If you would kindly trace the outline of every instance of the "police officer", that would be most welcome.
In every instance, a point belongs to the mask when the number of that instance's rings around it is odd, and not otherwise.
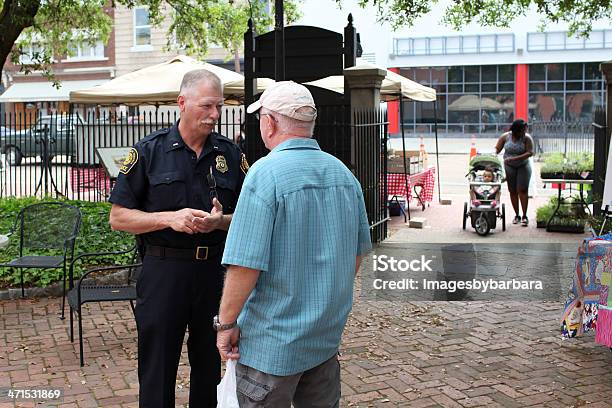
[[[185,331],[188,327],[188,355],[191,368],[189,406],[194,407],[216,407],[216,386],[220,380],[220,360],[215,344],[216,337],[210,322],[217,313],[225,271],[220,263],[226,235],[248,165],[239,148],[228,139],[214,132],[223,102],[222,84],[217,76],[204,69],[185,73],[177,102],[180,110],[180,120],[171,128],[158,131],[144,138],[133,147],[120,170],[120,174],[111,195],[110,223],[113,229],[137,234],[141,239],[144,249],[143,270],[137,283],[136,321],[138,332],[138,369],[140,388],[140,407],[175,407],[175,382]]]

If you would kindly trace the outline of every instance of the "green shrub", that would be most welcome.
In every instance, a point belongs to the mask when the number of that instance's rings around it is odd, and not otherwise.
[[[82,214],[82,222],[75,248],[75,256],[82,253],[116,251],[129,249],[133,244],[134,240],[131,234],[111,230],[108,220],[111,203],[103,202],[96,203],[92,202],[64,200],[64,202],[78,207]],[[0,198],[0,234],[7,234],[12,227],[19,211],[26,206],[38,202],[58,200],[29,198]],[[24,269],[24,280],[26,284],[44,287],[54,282],[60,281],[62,277],[62,269]],[[20,280],[19,270],[15,268],[0,267],[0,288],[19,284]],[[5,263],[18,256],[19,252],[19,242],[18,235],[16,232],[11,238],[9,246],[4,249],[0,249],[0,263]],[[101,263],[126,263],[130,261],[130,255],[121,255],[111,259],[102,260]],[[78,277],[85,268],[94,264],[88,259],[89,264],[85,265],[79,264],[74,274]],[[42,255],[42,252],[36,252],[37,255]]]
[[[599,235],[601,231],[601,236],[612,232],[612,220],[608,220],[605,224],[602,232],[601,229],[605,219],[605,215],[602,214],[597,216],[589,216],[587,220],[589,226],[593,229],[595,233]]]
[[[594,169],[594,154],[592,153],[584,152],[579,155],[578,162],[578,168],[579,172],[590,171],[592,172]]]

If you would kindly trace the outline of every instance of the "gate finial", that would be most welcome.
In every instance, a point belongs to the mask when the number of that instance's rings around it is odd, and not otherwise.
[[[352,26],[353,20],[353,18],[352,13],[349,13],[348,18],[348,25],[351,26]]]

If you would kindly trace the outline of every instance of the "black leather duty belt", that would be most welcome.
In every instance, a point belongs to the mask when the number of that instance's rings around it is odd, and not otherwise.
[[[203,261],[217,258],[222,255],[224,247],[224,243],[213,246],[199,246],[195,248],[176,248],[148,245],[145,246],[145,256],[151,256],[165,258],[186,259],[184,260]]]

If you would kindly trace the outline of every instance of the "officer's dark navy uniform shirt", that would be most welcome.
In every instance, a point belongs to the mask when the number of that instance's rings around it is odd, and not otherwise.
[[[222,205],[224,214],[232,214],[235,208],[247,168],[240,150],[231,140],[213,132],[208,136],[199,158],[184,142],[178,130],[178,121],[173,127],[155,132],[138,142],[131,153],[132,159],[125,162],[108,201],[130,209],[137,209],[147,212],[176,211],[185,208],[200,209],[210,213],[213,207],[206,176],[210,171],[211,165],[216,184],[217,196]],[[197,233],[192,235],[167,228],[141,235],[145,244],[177,248],[194,248],[198,246],[212,246],[222,243],[227,236],[227,231],[215,230],[209,233]]]

